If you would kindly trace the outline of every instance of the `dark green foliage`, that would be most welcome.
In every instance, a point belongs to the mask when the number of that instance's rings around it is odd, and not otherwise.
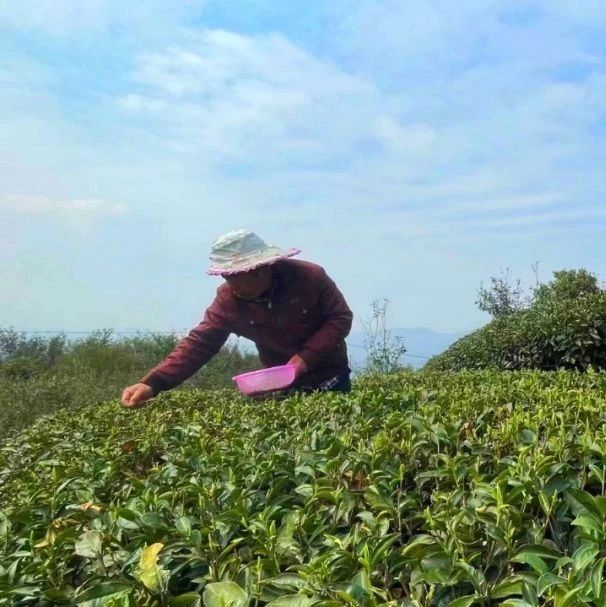
[[[0,439],[16,429],[24,427],[40,416],[65,408],[72,408],[118,397],[126,386],[133,384],[172,350],[178,340],[177,335],[153,334],[119,338],[109,330],[96,332],[85,338],[71,341],[64,336],[48,337],[30,337],[9,329],[0,330]],[[200,387],[218,388],[232,386],[232,375],[259,368],[257,355],[242,352],[236,344],[228,344],[208,365],[184,384],[183,388]]]
[[[85,368],[94,369],[99,375],[113,376],[117,374],[139,374],[142,370],[154,365],[167,355],[174,347],[179,340],[175,334],[155,334],[130,337],[116,337],[111,330],[96,331],[84,339],[75,341],[69,344],[69,349],[59,362],[58,369],[76,373],[80,369]]]
[[[554,280],[549,283],[540,285],[535,289],[533,301],[538,305],[565,300],[576,300],[591,295],[600,294],[602,290],[595,275],[584,269],[578,270],[566,270],[554,272]]]
[[[67,342],[65,335],[60,335],[47,338],[38,336],[34,337],[29,337],[25,334],[11,329],[0,328],[0,365],[9,361],[19,360],[23,361],[27,360],[41,368],[48,368],[53,366],[66,350]]]
[[[228,392],[173,392],[162,394],[146,409],[124,410],[116,401],[44,418],[0,448],[0,606],[82,604],[89,607],[213,606],[398,607],[479,606],[606,605],[606,585],[603,579],[606,539],[606,413],[606,375],[597,373],[481,372],[373,375],[359,382],[350,395],[321,394],[278,401],[253,402]]]
[[[591,367],[601,370],[606,368],[606,292],[600,288],[595,277],[584,270],[556,272],[553,282],[537,287],[532,304],[528,308],[512,312],[498,317],[481,329],[459,340],[443,353],[431,359],[425,367],[430,370],[452,370],[490,368],[509,370],[529,368],[545,370],[566,369],[586,370]]]

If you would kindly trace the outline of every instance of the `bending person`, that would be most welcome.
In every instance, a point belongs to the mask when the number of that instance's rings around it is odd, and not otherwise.
[[[282,250],[266,243],[253,232],[235,230],[214,241],[211,249],[209,274],[222,276],[225,281],[217,290],[216,297],[206,311],[202,322],[189,333],[162,362],[152,369],[138,382],[122,391],[122,403],[126,406],[140,405],[159,393],[177,386],[196,372],[218,352],[232,333],[250,339],[255,343],[262,366],[269,367],[290,363],[296,366],[295,388],[326,391],[349,391],[351,387],[347,351],[345,339],[351,328],[353,315],[340,291],[321,266],[291,258],[301,252],[297,249]]]

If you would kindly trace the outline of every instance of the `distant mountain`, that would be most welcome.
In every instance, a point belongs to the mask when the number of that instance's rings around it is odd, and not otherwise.
[[[393,337],[403,337],[407,351],[403,360],[404,364],[418,368],[422,367],[429,358],[444,351],[454,342],[469,332],[455,333],[443,333],[424,328],[394,328],[390,330]],[[363,333],[350,334],[347,339],[349,355],[354,369],[364,367],[366,359],[365,337]]]

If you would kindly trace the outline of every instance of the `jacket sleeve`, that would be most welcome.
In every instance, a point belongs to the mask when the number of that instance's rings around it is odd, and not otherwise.
[[[299,354],[307,365],[309,371],[313,371],[322,361],[324,355],[331,353],[338,347],[351,330],[353,315],[342,294],[332,279],[322,270],[320,278],[320,312],[325,321],[318,331],[307,341]]]
[[[221,348],[225,343],[231,332],[229,326],[221,312],[218,298],[216,298],[211,306],[206,310],[204,318],[200,324],[189,332],[188,336],[181,340],[169,355],[138,381],[151,386],[155,393],[173,388],[180,384],[190,377],[212,358]]]

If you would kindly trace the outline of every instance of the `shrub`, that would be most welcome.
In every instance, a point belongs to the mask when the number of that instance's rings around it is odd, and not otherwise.
[[[566,369],[586,370],[591,367],[602,370],[606,368],[606,292],[599,287],[596,278],[585,270],[556,272],[553,282],[538,287],[531,305],[527,308],[499,316],[479,330],[459,340],[443,353],[431,359],[426,366],[430,370],[450,370],[492,368],[507,370],[528,368],[545,370]]]
[[[73,409],[85,404],[93,404],[119,397],[123,388],[135,382],[170,352],[179,339],[177,335],[155,334],[120,338],[110,330],[99,331],[81,339],[69,341],[64,336],[52,337],[29,337],[12,329],[0,329],[0,439],[20,428],[27,426],[38,417],[62,409]],[[232,375],[258,368],[259,362],[256,354],[244,352],[235,344],[228,344],[198,373],[183,384],[182,389],[233,386]]]

